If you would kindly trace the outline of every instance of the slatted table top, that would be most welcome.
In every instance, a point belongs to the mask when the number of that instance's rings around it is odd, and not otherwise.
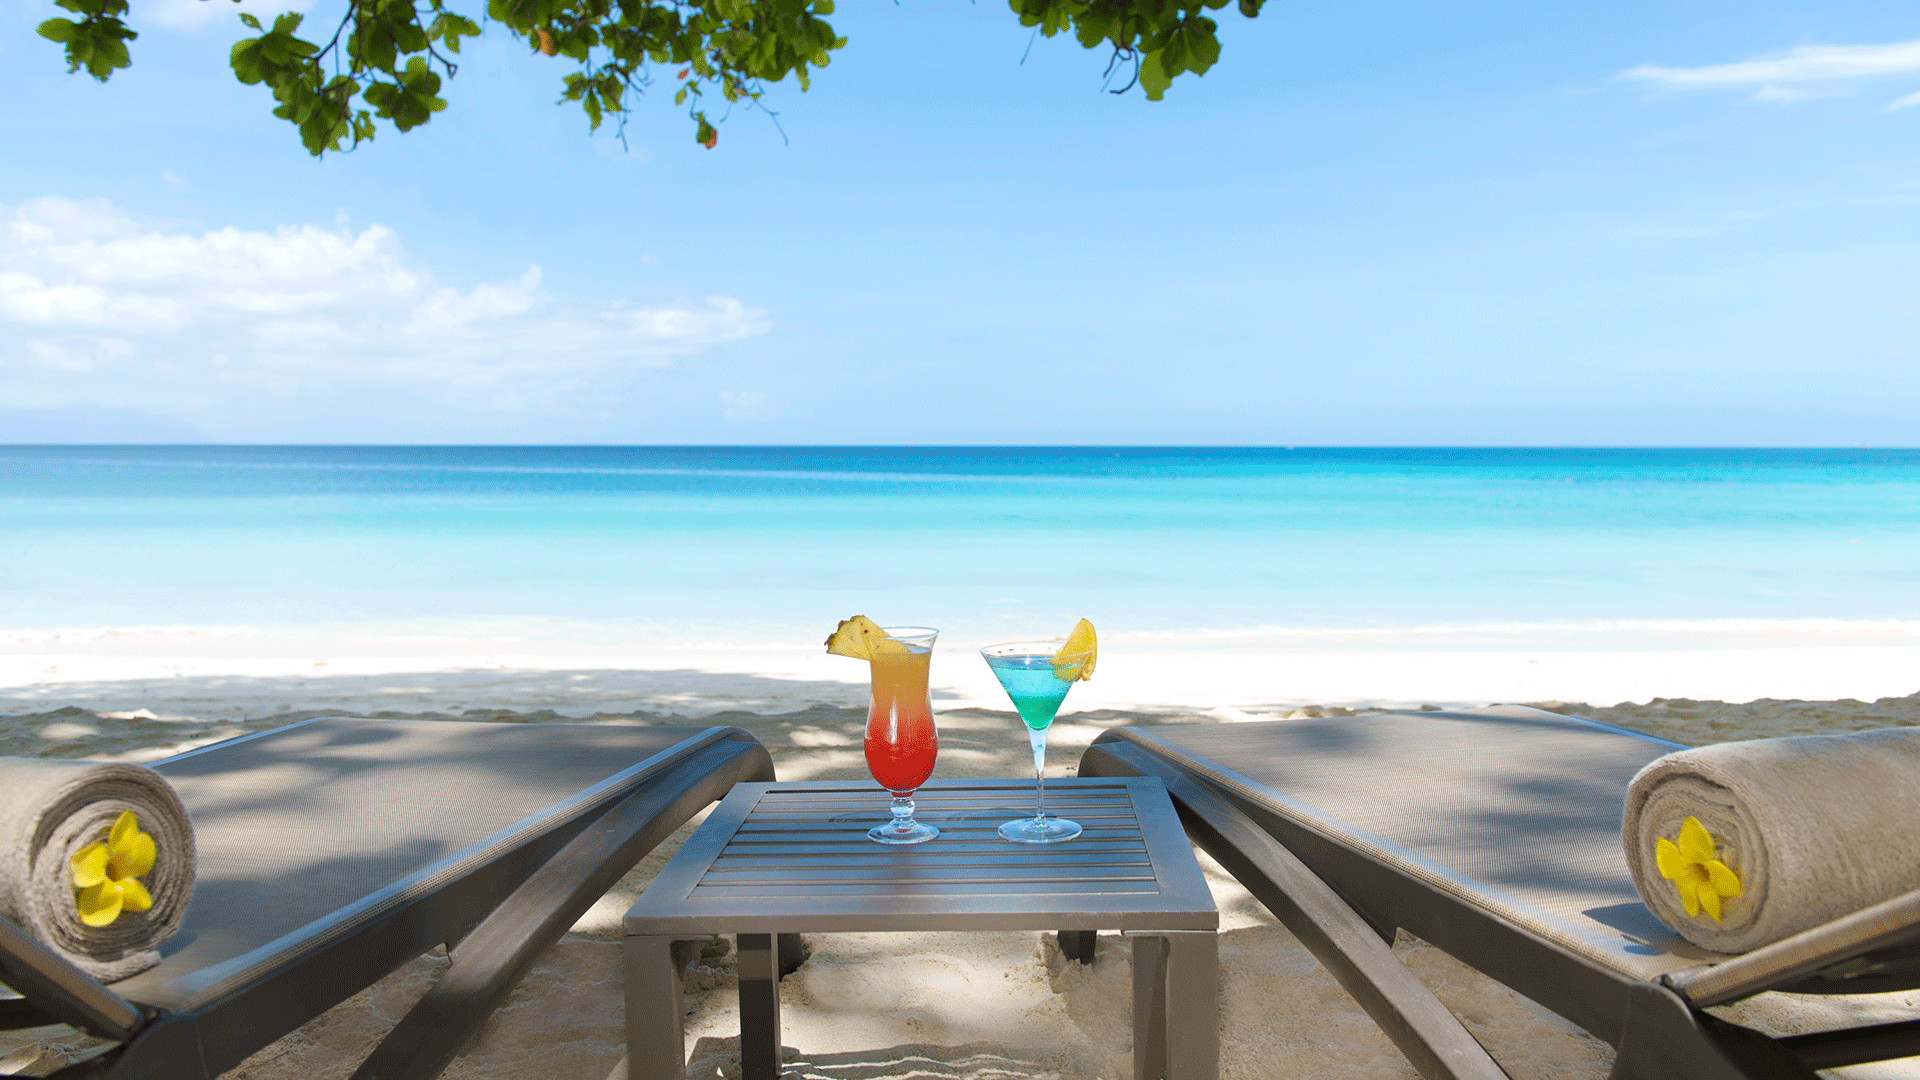
[[[883,846],[864,837],[870,827],[889,818],[889,795],[869,780],[737,785],[642,894],[624,920],[628,935],[800,932],[1029,929],[1214,930],[1218,911],[1164,787],[1153,777],[1048,779],[1047,811],[1083,824],[1083,836],[1060,844],[1033,845],[1004,842],[995,831],[1003,821],[1033,813],[1032,780],[956,780],[931,782],[916,794],[916,817],[941,829],[935,840],[912,846]]]

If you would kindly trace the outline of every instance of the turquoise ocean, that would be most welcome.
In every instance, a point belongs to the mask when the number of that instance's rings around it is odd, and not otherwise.
[[[1061,633],[1084,614],[1110,636],[1167,642],[1392,634],[1525,633],[1626,627],[1648,633],[1754,629],[1804,633],[1920,635],[1920,450],[1416,449],[0,446],[0,645],[14,650],[166,634],[260,640],[317,631],[393,643],[478,640],[606,651],[629,647],[785,647],[818,639],[846,614],[939,626],[978,640]]]

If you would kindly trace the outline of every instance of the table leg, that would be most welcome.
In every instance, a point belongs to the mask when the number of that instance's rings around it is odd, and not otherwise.
[[[1161,1080],[1165,1075],[1166,1053],[1166,1000],[1164,990],[1166,959],[1166,942],[1159,935],[1131,935],[1134,1080]]]
[[[683,1080],[685,1071],[684,1023],[679,966],[674,959],[676,937],[630,936],[624,939],[627,1059],[629,1080]]]
[[[1135,1080],[1218,1080],[1218,945],[1214,931],[1172,931],[1132,935]]]
[[[1062,930],[1057,933],[1058,944],[1062,954],[1066,958],[1087,965],[1093,964],[1097,945],[1097,931],[1089,930],[1080,930],[1074,931]]]
[[[1219,1011],[1218,939],[1215,930],[1199,931],[1177,931],[1166,933],[1167,972],[1165,982],[1168,1080],[1217,1080],[1219,1068]]]
[[[798,933],[778,934],[779,974],[782,979],[791,974],[804,964],[801,937]]]
[[[777,1080],[781,1070],[781,1036],[779,1012],[779,952],[773,934],[737,934],[737,964],[741,1025],[742,1080]]]

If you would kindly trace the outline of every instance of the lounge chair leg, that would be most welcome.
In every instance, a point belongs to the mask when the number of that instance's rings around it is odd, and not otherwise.
[[[1646,984],[1630,989],[1623,1035],[1609,1080],[1665,1080],[1674,1076],[1696,1080],[1816,1080],[1816,1074],[1787,1049],[1764,1036],[1691,1009],[1677,994],[1662,985]]]
[[[627,1060],[629,1080],[683,1080],[685,1071],[684,1012],[678,956],[685,943],[673,937],[632,936],[624,938]]]
[[[744,1080],[777,1080],[781,1069],[781,1029],[779,1011],[779,971],[774,935],[741,933],[736,939],[739,1002],[740,1006],[742,1071]]]
[[[1097,947],[1097,931],[1087,930],[1068,931],[1064,930],[1057,933],[1059,947],[1063,956],[1085,965],[1092,965]]]

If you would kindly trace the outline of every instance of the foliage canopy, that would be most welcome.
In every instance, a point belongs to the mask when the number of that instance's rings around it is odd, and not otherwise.
[[[575,63],[562,80],[562,101],[578,102],[594,130],[610,115],[624,119],[632,98],[652,87],[656,70],[672,71],[675,104],[687,105],[697,141],[712,149],[719,134],[702,107],[715,92],[727,103],[758,103],[767,86],[793,74],[804,92],[812,69],[827,67],[832,53],[848,44],[823,18],[834,12],[834,0],[488,0],[485,19],[503,24],[540,53]],[[276,16],[269,29],[250,13],[239,16],[257,35],[234,43],[229,62],[241,83],[266,85],[277,103],[273,114],[296,127],[309,154],[346,150],[374,138],[382,119],[405,133],[446,108],[441,76],[453,77],[462,40],[480,34],[480,25],[437,0],[347,0],[347,10],[324,45],[296,36],[305,18],[294,12]],[[1216,22],[1205,13],[1224,7],[1230,0],[1008,0],[1021,24],[1049,37],[1069,30],[1085,48],[1112,47],[1109,75],[1131,68],[1133,77],[1122,90],[1138,85],[1149,100],[1159,100],[1180,73],[1204,74],[1221,55]],[[132,62],[127,44],[138,36],[124,21],[128,0],[57,0],[57,5],[80,18],[49,18],[38,27],[41,36],[64,45],[70,73],[81,69],[102,82]],[[1253,18],[1266,0],[1236,0],[1242,14]]]

